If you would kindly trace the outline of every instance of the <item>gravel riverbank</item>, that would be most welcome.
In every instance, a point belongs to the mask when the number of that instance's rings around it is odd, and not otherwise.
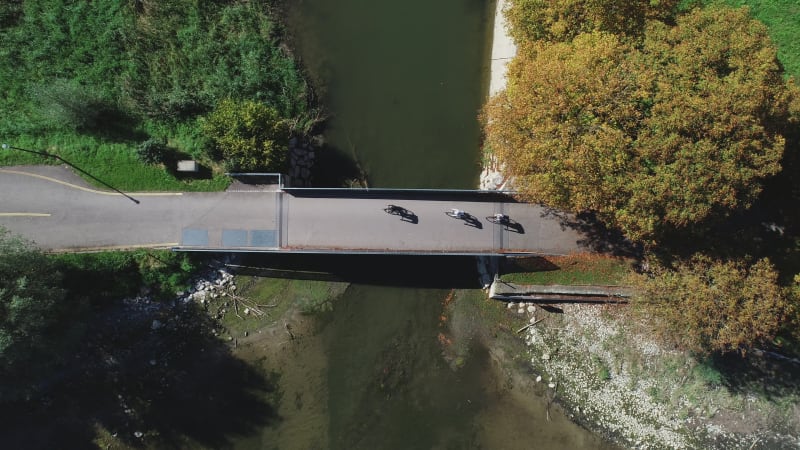
[[[631,320],[626,307],[569,304],[556,306],[557,313],[546,312],[540,308],[522,308],[518,313],[530,316],[530,323],[543,319],[542,323],[528,328],[524,335],[531,366],[538,382],[545,384],[555,399],[576,422],[625,446],[635,448],[652,448],[785,449],[800,448],[800,410],[795,389],[787,389],[774,398],[767,392],[756,393],[751,389],[733,389],[726,385],[720,372],[684,353],[664,348]],[[508,0],[498,0],[495,15],[489,95],[494,95],[506,86],[506,65],[517,51],[508,33],[503,11]],[[480,190],[513,190],[513,180],[503,174],[502,165],[484,148],[484,167],[480,177]]]

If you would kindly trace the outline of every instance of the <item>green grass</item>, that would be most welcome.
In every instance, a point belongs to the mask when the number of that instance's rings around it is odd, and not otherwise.
[[[222,191],[230,184],[230,179],[222,174],[214,174],[210,179],[192,179],[180,180],[160,166],[146,165],[138,160],[133,147],[129,144],[108,142],[100,138],[63,132],[44,135],[40,137],[22,136],[8,143],[13,146],[56,154],[107,183],[123,191]],[[51,164],[62,164],[54,158],[46,158],[20,151],[10,150],[0,154],[0,165]],[[92,185],[106,189],[101,183],[80,174]]]
[[[631,262],[622,259],[585,255],[577,256],[517,259],[501,278],[504,281],[525,284],[597,285],[619,285],[631,269]]]
[[[242,307],[238,308],[240,317],[235,314],[233,306],[226,307],[227,311],[221,319],[221,323],[232,337],[242,337],[245,331],[253,331],[275,323],[280,318],[284,317],[288,310],[296,308],[302,313],[311,314],[329,311],[333,306],[333,301],[342,294],[347,287],[348,283],[307,280],[296,280],[276,278],[245,276],[237,276],[235,280],[236,284],[239,288],[237,294],[246,299],[248,303],[259,305],[270,305],[259,308],[267,314],[261,317],[252,314],[244,316]],[[213,313],[225,302],[230,302],[228,298],[218,298],[208,307]]]
[[[230,184],[218,168],[201,179],[179,180],[162,167],[145,165],[136,158],[136,145],[152,137],[163,140],[182,157],[198,158],[205,167],[221,167],[221,161],[212,164],[210,159],[218,157],[200,131],[199,121],[223,99],[259,101],[278,110],[282,119],[295,120],[308,116],[307,86],[292,57],[281,47],[281,28],[274,22],[271,2],[167,0],[143,3],[114,0],[28,0],[16,2],[0,2],[0,140],[17,147],[56,153],[102,180],[122,190],[217,191]],[[0,165],[55,163],[26,154],[8,153],[0,155]]]
[[[736,7],[749,6],[753,16],[764,23],[768,28],[771,37],[778,47],[778,56],[788,75],[800,77],[800,3],[796,0],[708,0],[707,3],[720,3]]]
[[[91,298],[96,301],[113,300],[138,294],[142,287],[148,287],[156,298],[167,299],[174,298],[175,293],[188,287],[188,282],[202,262],[203,255],[173,252],[166,250],[138,250],[89,253],[69,253],[48,255],[55,261],[59,271],[64,275],[63,285],[73,296]]]

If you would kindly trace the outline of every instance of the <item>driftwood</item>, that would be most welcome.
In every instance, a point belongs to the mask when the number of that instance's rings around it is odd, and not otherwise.
[[[532,323],[528,324],[516,331],[517,335],[518,334],[522,332],[545,320],[546,319],[542,318]]]
[[[295,336],[292,332],[291,330],[291,326],[287,323],[285,321],[284,325],[285,329],[289,335],[291,339],[291,340],[295,340]]]
[[[250,300],[232,293],[233,292],[226,292],[225,294],[233,300],[235,311],[238,317],[243,318],[239,315],[238,306],[240,303],[249,310],[249,312],[259,317],[266,315],[268,314],[260,308],[267,307],[274,307],[278,304],[270,305],[262,305],[256,304],[251,301]]]

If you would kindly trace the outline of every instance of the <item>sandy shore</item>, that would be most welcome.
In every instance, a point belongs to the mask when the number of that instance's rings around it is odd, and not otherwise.
[[[489,96],[495,95],[506,87],[507,64],[516,54],[516,46],[508,33],[508,26],[503,12],[508,0],[497,0],[495,12],[492,42],[490,77],[489,86]],[[480,189],[489,190],[505,190],[510,189],[508,181],[502,173],[502,168],[492,155],[486,158],[486,162],[480,176]]]

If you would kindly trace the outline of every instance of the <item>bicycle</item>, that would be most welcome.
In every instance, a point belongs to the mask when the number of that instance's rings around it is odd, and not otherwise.
[[[453,218],[462,219],[466,218],[469,215],[463,211],[456,209],[450,209],[452,210],[445,211],[445,214]]]
[[[406,211],[406,209],[395,205],[390,204],[383,210],[387,213],[393,215],[403,215]]]
[[[511,223],[510,217],[504,214],[496,214],[492,216],[487,216],[486,219],[489,222],[496,224],[506,225]]]

